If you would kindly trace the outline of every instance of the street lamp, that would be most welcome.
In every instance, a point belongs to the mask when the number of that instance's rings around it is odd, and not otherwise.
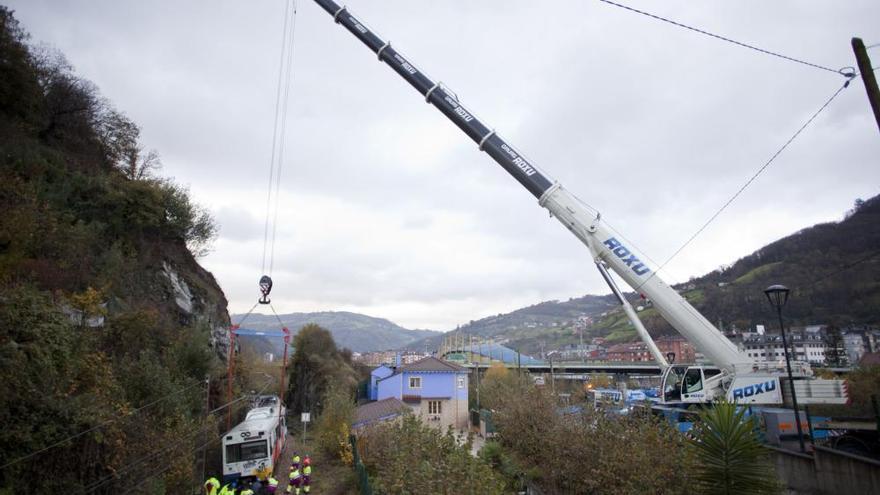
[[[801,453],[805,453],[805,448],[794,383],[791,369],[789,352],[785,330],[782,317],[782,308],[787,302],[790,290],[786,287],[782,285],[773,285],[764,290],[770,304],[776,308],[782,336],[784,353],[793,406]]]

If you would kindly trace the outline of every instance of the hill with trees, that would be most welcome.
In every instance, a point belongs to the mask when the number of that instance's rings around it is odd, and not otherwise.
[[[409,330],[386,319],[373,317],[356,313],[340,311],[323,312],[282,314],[277,317],[273,315],[250,314],[243,323],[245,327],[257,330],[278,330],[280,326],[287,326],[294,335],[304,326],[310,324],[318,325],[329,330],[337,346],[357,352],[364,352],[402,348],[411,343],[440,333],[428,330]],[[283,353],[282,343],[276,339],[272,340],[256,337],[243,340],[243,345],[251,345],[258,353],[272,352],[279,356]],[[233,315],[231,320],[235,323],[241,322],[245,315]]]
[[[149,492],[183,493],[193,491],[195,458],[202,459],[203,438],[216,438],[217,424],[205,415],[205,378],[223,374],[217,353],[223,354],[228,317],[224,295],[211,274],[200,267],[195,257],[207,247],[217,231],[211,216],[191,200],[186,188],[157,176],[158,154],[143,146],[138,126],[112,105],[91,82],[77,75],[60,52],[29,43],[28,36],[8,8],[0,6],[0,211],[0,375],[0,492],[59,493],[120,493],[135,485]],[[218,405],[219,380],[212,380],[212,404]]]

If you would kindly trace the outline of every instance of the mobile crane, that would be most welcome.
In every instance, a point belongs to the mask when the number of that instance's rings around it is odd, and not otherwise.
[[[663,281],[621,236],[615,234],[603,221],[599,212],[588,206],[542,172],[495,131],[484,124],[460,102],[457,96],[440,82],[435,82],[359,20],[347,8],[329,0],[314,0],[318,5],[376,54],[379,61],[385,63],[458,127],[538,200],[539,205],[545,208],[587,247],[600,273],[656,361],[664,370],[662,381],[662,402],[668,404],[705,403],[721,397],[744,404],[779,404],[784,402],[783,370],[773,363],[758,362],[743,353],[675,290]],[[660,314],[717,367],[668,363],[610,275],[609,270],[613,271],[631,287],[651,300]],[[801,403],[842,403],[847,400],[843,381],[814,379],[808,363],[793,363],[794,384]]]

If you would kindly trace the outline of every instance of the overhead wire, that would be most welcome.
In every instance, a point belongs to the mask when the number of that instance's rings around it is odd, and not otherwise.
[[[165,446],[122,466],[117,470],[110,474],[96,481],[91,483],[84,488],[84,494],[88,494],[112,482],[122,479],[122,475],[129,473],[137,467],[149,461],[160,454],[167,452],[184,443],[191,440],[214,425],[208,424],[188,434],[182,440],[172,443],[171,446]],[[243,395],[218,407],[208,412],[208,416],[227,408],[237,403],[248,399],[250,395]],[[260,395],[265,391],[274,380],[271,376],[267,375],[270,379],[256,395]]]
[[[852,268],[862,263],[870,260],[880,255],[880,249],[857,260],[842,266],[836,270],[820,277],[811,282],[801,289],[809,289],[828,279]]]
[[[818,110],[813,113],[798,129],[734,194],[692,235],[670,256],[643,282],[635,289],[638,290],[642,287],[679,254],[695,239],[731,204],[763,173],[802,132],[819,116],[844,89],[848,87],[852,78],[848,78],[846,82],[831,95]]]
[[[803,65],[834,73],[841,74],[839,70],[833,69],[825,66],[789,56],[769,50],[747,43],[735,40],[695,27],[644,11],[619,3],[609,0],[598,0],[601,2],[657,20],[685,29],[695,32],[723,41],[761,53]]]
[[[205,383],[200,381],[194,384],[175,391],[153,401],[129,412],[124,414],[118,415],[114,418],[79,433],[72,435],[31,453],[8,462],[0,467],[1,470],[18,463],[27,460],[77,438],[110,425],[122,419],[127,419],[143,411],[172,397],[180,394]]]

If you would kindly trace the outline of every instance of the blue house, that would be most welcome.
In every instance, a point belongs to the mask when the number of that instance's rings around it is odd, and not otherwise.
[[[383,379],[387,378],[394,374],[394,370],[391,368],[383,364],[373,370],[370,376],[370,388],[369,399],[372,401],[378,401],[378,382]]]
[[[468,379],[469,372],[466,368],[432,357],[427,357],[416,362],[398,367],[394,373],[382,378],[377,377],[388,372],[381,366],[375,370],[380,375],[371,375],[371,383],[376,379],[376,401],[395,397],[409,406],[415,414],[421,417],[426,422],[444,429],[448,426],[458,429],[466,429],[468,422]]]

